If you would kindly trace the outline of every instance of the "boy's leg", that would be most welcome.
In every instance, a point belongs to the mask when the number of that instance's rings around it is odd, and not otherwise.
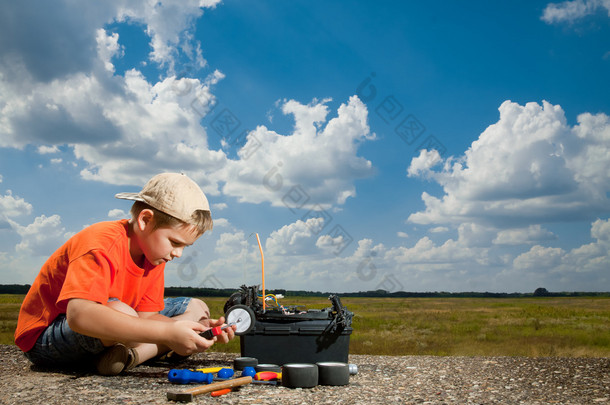
[[[173,319],[186,319],[204,323],[210,316],[209,308],[204,302],[196,298],[184,297],[177,297],[173,298],[165,298],[165,307],[160,314]],[[161,345],[146,343],[135,343],[123,342],[129,347],[136,351],[137,355],[137,360],[134,365],[140,364],[148,360],[163,354],[169,351],[168,347]],[[118,311],[137,317],[138,315],[134,309],[118,300],[113,300],[108,302],[108,306]],[[111,346],[114,342],[103,342],[105,346]]]
[[[164,310],[160,312],[163,315],[175,319],[185,319],[203,323],[207,326],[208,325],[204,322],[210,318],[210,312],[208,307],[202,300],[188,297],[177,297],[173,298],[165,298],[165,306]]]
[[[63,313],[57,317],[43,332],[39,337],[33,348],[24,355],[34,364],[42,366],[82,366],[93,360],[95,356],[102,352],[105,348],[99,339],[79,334],[73,331],[69,326],[66,317]]]
[[[137,355],[136,360],[132,366],[135,366],[148,360],[167,350],[167,349],[158,345],[150,343],[121,342],[135,351]],[[108,307],[131,316],[138,317],[138,313],[130,306],[118,300],[112,300],[107,303]],[[101,340],[105,347],[114,345],[117,342]]]

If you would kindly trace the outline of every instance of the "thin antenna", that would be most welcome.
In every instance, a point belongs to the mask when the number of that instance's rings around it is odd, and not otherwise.
[[[262,298],[263,312],[265,312],[266,305],[265,300],[266,302],[265,289],[265,280],[264,261],[264,257],[262,248],[258,233],[256,233],[256,237],[258,244],[261,256],[262,270]]]

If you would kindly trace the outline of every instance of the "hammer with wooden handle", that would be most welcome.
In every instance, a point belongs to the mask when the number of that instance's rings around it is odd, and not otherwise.
[[[209,392],[217,391],[222,389],[235,387],[248,384],[252,382],[252,377],[246,376],[247,377],[242,377],[215,383],[199,386],[182,391],[171,391],[167,392],[167,399],[170,400],[182,402],[192,402],[194,396]]]

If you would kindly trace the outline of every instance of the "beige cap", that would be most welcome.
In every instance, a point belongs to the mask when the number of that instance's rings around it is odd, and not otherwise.
[[[192,180],[184,174],[176,173],[163,173],[157,175],[150,179],[139,193],[120,193],[115,195],[115,198],[139,201],[143,202],[186,223],[190,222],[193,214],[198,210],[210,211],[208,200],[199,186]]]

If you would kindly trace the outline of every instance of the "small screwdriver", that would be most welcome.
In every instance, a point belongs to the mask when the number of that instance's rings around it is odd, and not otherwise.
[[[197,372],[185,369],[171,369],[168,374],[168,380],[173,383],[180,384],[186,384],[195,382],[200,383],[208,384],[212,383],[214,378],[211,373],[207,373]]]
[[[236,324],[237,323],[233,322],[221,327],[219,326],[209,329],[199,334],[203,337],[209,340],[213,339],[213,337],[221,334],[223,330],[232,326]]]
[[[168,374],[168,380],[173,383],[182,384],[186,384],[195,382],[209,384],[212,382],[217,380],[222,381],[230,379],[234,374],[234,370],[227,368],[221,368],[217,373],[217,377],[215,378],[212,373],[208,373],[199,371],[194,371],[186,369],[171,369]]]

